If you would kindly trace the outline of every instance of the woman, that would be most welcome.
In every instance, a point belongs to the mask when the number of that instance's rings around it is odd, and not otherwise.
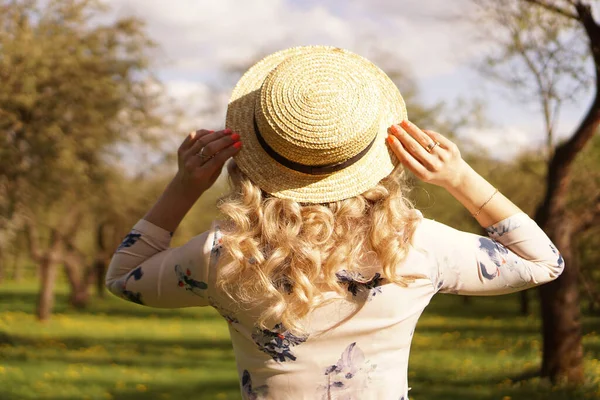
[[[178,152],[179,170],[159,200],[125,239],[114,256],[107,275],[107,286],[113,293],[140,304],[169,308],[212,305],[229,323],[244,398],[249,399],[408,399],[407,370],[410,343],[418,318],[434,294],[493,295],[515,292],[558,278],[564,266],[560,253],[536,224],[463,161],[456,146],[439,133],[423,130],[408,121],[404,102],[396,87],[382,71],[361,57],[341,49],[314,46],[294,48],[272,54],[250,68],[233,91],[224,131],[195,130],[184,140]],[[404,198],[403,165],[425,182],[444,187],[468,209],[489,234],[489,238],[462,232],[425,218]],[[219,206],[226,218],[179,248],[169,248],[170,236],[197,198],[214,183],[226,161],[235,157],[228,165],[233,191]]]

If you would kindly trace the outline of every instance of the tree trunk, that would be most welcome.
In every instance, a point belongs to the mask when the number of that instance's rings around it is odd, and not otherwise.
[[[105,285],[105,278],[107,266],[106,260],[103,257],[102,259],[98,258],[94,263],[93,268],[93,272],[95,277],[97,297],[103,298],[106,290]]]
[[[71,305],[77,308],[84,308],[87,306],[89,298],[87,288],[87,274],[82,277],[79,271],[81,267],[81,261],[75,256],[69,253],[64,260],[64,267],[71,290],[69,301]]]
[[[540,287],[544,342],[543,349],[542,376],[549,377],[555,382],[563,380],[573,383],[582,383],[584,378],[581,316],[579,303],[578,266],[574,259],[571,240],[573,233],[570,219],[553,216],[546,229],[551,239],[562,254],[566,267],[561,276],[556,280]]]
[[[14,256],[12,260],[12,280],[16,282],[21,282],[23,278],[23,265],[21,261],[23,251],[25,251],[26,245],[23,240],[24,238],[22,232],[19,232],[15,238],[14,247]]]
[[[4,278],[5,266],[7,262],[7,257],[5,257],[5,252],[3,247],[0,243],[0,283],[2,283]]]
[[[12,276],[13,281],[17,282],[21,282],[23,278],[23,267],[21,261],[21,253],[20,249],[17,249],[16,253],[15,253],[13,261]]]
[[[40,321],[46,321],[49,319],[53,309],[54,303],[54,290],[57,274],[57,263],[53,257],[50,256],[43,259],[39,266],[40,276],[40,287],[37,310],[37,316]]]
[[[68,215],[62,221],[61,231],[56,228],[51,228],[50,233],[49,245],[46,249],[42,249],[39,242],[39,237],[35,223],[30,220],[26,221],[25,226],[25,232],[29,246],[30,254],[32,258],[37,263],[40,280],[40,290],[38,299],[37,314],[40,321],[48,320],[52,312],[54,304],[54,288],[57,275],[58,264],[62,261],[65,254],[65,238],[73,238],[78,227],[78,209],[72,208]]]
[[[528,290],[524,290],[520,292],[520,313],[525,316],[530,314],[530,309],[529,294],[528,296],[529,291]]]
[[[96,234],[96,238],[97,252],[95,260],[92,266],[93,271],[92,272],[95,279],[97,296],[103,299],[105,292],[105,277],[108,263],[107,259],[109,258],[107,249],[106,238],[105,239],[106,233],[107,223],[102,222],[97,225]]]

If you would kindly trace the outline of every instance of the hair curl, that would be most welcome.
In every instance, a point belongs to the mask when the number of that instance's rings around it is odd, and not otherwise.
[[[228,165],[231,193],[221,200],[219,208],[228,220],[223,238],[223,246],[226,256],[218,269],[217,286],[235,303],[251,307],[263,302],[267,302],[258,318],[257,324],[262,329],[268,329],[265,321],[280,321],[290,332],[302,334],[307,331],[301,320],[312,310],[322,304],[320,293],[324,292],[315,283],[320,282],[326,290],[336,292],[341,296],[348,295],[348,287],[338,280],[336,273],[342,270],[355,273],[372,266],[375,259],[384,279],[405,287],[414,277],[400,275],[397,270],[406,255],[419,218],[411,203],[404,195],[405,184],[404,173],[396,170],[374,187],[355,197],[325,204],[308,204],[269,196],[240,171],[234,161]]]

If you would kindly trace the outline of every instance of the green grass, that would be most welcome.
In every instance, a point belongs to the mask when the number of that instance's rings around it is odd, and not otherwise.
[[[228,335],[226,323],[210,308],[174,310],[151,309],[124,302],[109,295],[96,301],[84,312],[67,307],[65,287],[59,287],[55,315],[49,323],[39,324],[33,316],[37,288],[33,285],[5,283],[0,285],[0,399],[240,399],[234,357]],[[553,387],[533,376],[539,364],[541,344],[538,317],[517,317],[517,297],[474,298],[471,305],[464,305],[458,296],[437,296],[419,322],[413,344],[409,373],[411,400],[568,400],[600,398],[600,317],[586,317],[584,321],[587,383],[581,388]]]

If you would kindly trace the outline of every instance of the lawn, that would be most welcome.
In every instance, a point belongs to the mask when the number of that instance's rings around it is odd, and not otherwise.
[[[0,399],[240,399],[234,358],[225,323],[213,309],[156,310],[127,303],[108,295],[105,299],[97,300],[84,312],[67,307],[65,286],[59,287],[55,315],[49,323],[39,324],[33,316],[37,288],[31,284],[9,283],[0,284]],[[419,322],[413,343],[409,376],[411,400],[557,400],[600,399],[600,317],[584,318],[587,384],[581,388],[554,387],[533,377],[539,363],[541,345],[538,317],[517,317],[517,297],[474,298],[470,305],[464,305],[460,297],[440,295],[436,297]]]

